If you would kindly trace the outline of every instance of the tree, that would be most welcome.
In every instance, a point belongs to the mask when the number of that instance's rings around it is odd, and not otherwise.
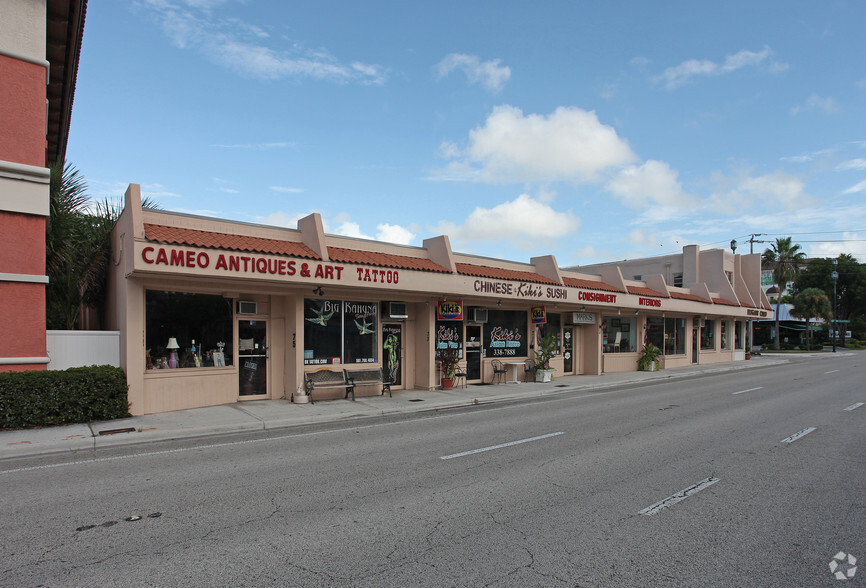
[[[793,307],[790,313],[796,317],[806,319],[806,340],[807,350],[810,350],[811,336],[810,322],[812,318],[822,318],[828,321],[832,316],[832,309],[829,297],[820,288],[808,288],[798,293],[794,298]]]
[[[834,304],[834,287],[832,276],[834,270],[838,272],[838,279],[836,284],[835,319],[849,321],[849,325],[857,323],[860,318],[866,317],[866,264],[860,263],[850,254],[840,254],[836,259],[828,258],[817,258],[809,260],[807,266],[798,274],[792,290],[795,294],[809,288],[820,288]],[[843,345],[846,328],[840,328]]]
[[[108,200],[93,203],[87,195],[87,185],[80,172],[69,164],[59,161],[52,166],[50,172],[50,213],[46,235],[46,272],[50,280],[46,290],[47,329],[74,329],[78,326],[82,305],[102,309],[106,295],[108,266],[111,255],[110,234],[122,210],[121,206]],[[153,204],[145,199],[141,205],[154,208]]]
[[[778,237],[771,247],[765,250],[762,256],[763,266],[772,270],[773,280],[778,289],[776,308],[774,349],[778,350],[780,346],[780,311],[782,296],[789,282],[794,280],[805,261],[805,253],[800,250],[799,244],[792,244],[791,237]]]

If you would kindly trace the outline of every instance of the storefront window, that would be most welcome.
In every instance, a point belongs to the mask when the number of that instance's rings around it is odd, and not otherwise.
[[[377,344],[378,326],[378,304],[373,302],[358,302],[335,300],[324,300],[306,299],[304,303],[304,365],[320,365],[350,363],[376,363],[378,355]]]
[[[555,355],[561,355],[562,351],[562,344],[561,315],[558,313],[547,313],[546,317],[547,321],[545,324],[538,325],[538,331],[537,333],[539,340],[549,333],[554,334],[556,343],[555,348]]]
[[[722,320],[720,325],[721,349],[724,350],[730,350],[730,336],[731,335],[729,325],[730,324],[728,320]]]
[[[233,361],[233,317],[232,300],[216,295],[147,290],[145,297],[145,344],[147,369],[211,367],[231,366]]]
[[[609,353],[632,352],[636,351],[636,321],[634,317],[608,316],[603,317],[603,348],[605,353]]]
[[[488,310],[488,322],[484,327],[484,346],[486,350],[487,357],[500,358],[527,356],[528,352],[527,337],[527,312],[521,311]]]
[[[458,356],[462,358],[462,341],[463,321],[436,321],[436,347],[437,351],[441,349],[453,348],[458,350]]]
[[[665,318],[665,330],[664,355],[685,355],[685,318]]]
[[[647,322],[647,332],[646,343],[651,344],[660,349],[664,349],[665,337],[665,319],[660,317],[648,317]]]
[[[708,319],[704,321],[701,330],[701,350],[715,350],[715,321]]]
[[[743,344],[744,324],[742,321],[735,321],[734,336],[735,334],[735,349],[740,350],[744,348]]]

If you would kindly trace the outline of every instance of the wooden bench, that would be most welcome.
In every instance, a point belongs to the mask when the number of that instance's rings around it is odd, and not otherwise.
[[[375,385],[382,385],[382,390],[380,395],[384,395],[386,389],[392,398],[391,387],[392,382],[384,380],[382,371],[379,369],[367,369],[365,370],[345,370],[347,374],[347,380],[351,381],[353,385],[352,395],[354,401],[354,386]]]
[[[328,369],[322,369],[317,371],[304,373],[304,386],[307,393],[310,397],[310,402],[313,403],[313,391],[317,389],[336,388],[344,388],[346,391],[345,399],[351,392],[354,401],[354,384],[347,376],[346,370],[335,371]]]

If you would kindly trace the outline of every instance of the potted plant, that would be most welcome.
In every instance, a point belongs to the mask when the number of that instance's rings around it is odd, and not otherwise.
[[[451,346],[437,350],[437,358],[440,363],[441,375],[441,381],[442,389],[449,390],[453,388],[453,380],[459,359],[458,349]]]
[[[537,382],[550,382],[554,371],[549,365],[550,359],[555,356],[556,338],[553,333],[547,333],[538,343],[538,347],[535,351],[536,356],[537,368],[535,377]]]
[[[660,366],[660,357],[662,354],[662,349],[650,343],[649,343],[644,346],[642,353],[638,359],[638,369],[641,371],[656,371]]]

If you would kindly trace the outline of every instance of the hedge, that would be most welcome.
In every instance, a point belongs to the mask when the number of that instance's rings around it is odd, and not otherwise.
[[[105,366],[78,367],[60,371],[32,371],[0,373],[0,430],[61,425],[129,417],[128,388],[125,375],[120,368]]]

